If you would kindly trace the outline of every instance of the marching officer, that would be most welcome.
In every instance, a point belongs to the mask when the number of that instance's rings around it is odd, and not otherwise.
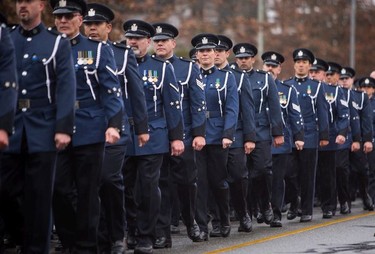
[[[247,72],[252,89],[255,106],[256,134],[256,145],[254,151],[247,156],[247,165],[250,176],[249,197],[255,199],[252,203],[249,198],[249,203],[254,209],[259,205],[260,211],[258,215],[258,222],[264,222],[269,225],[273,219],[273,211],[271,205],[272,181],[272,163],[271,144],[273,138],[273,145],[277,147],[281,146],[284,142],[282,117],[276,85],[272,75],[264,71],[253,69],[257,52],[257,48],[253,45],[249,43],[239,43],[232,48],[236,58],[236,63],[239,68]]]
[[[156,56],[151,56],[146,54],[152,38],[155,34],[155,28],[150,24],[141,20],[128,20],[123,25],[127,44],[132,48],[136,55],[145,95],[148,115],[150,139],[148,143],[142,147],[133,146],[128,149],[124,167],[125,189],[127,193],[125,202],[127,214],[128,230],[128,237],[127,239],[128,247],[135,248],[134,253],[152,253],[153,249],[154,232],[160,208],[161,197],[158,185],[159,181],[159,176],[164,154],[170,152],[171,156],[179,156],[184,152],[183,133],[183,120],[180,96],[179,91],[179,86],[173,71],[173,66],[168,62]],[[134,189],[134,195],[133,200],[129,196]],[[137,238],[134,238],[137,229]]]
[[[302,48],[297,48],[293,53],[295,76],[283,82],[296,87],[304,123],[305,144],[303,150],[297,150],[297,147],[293,147],[292,163],[294,175],[291,185],[293,192],[291,205],[286,218],[290,220],[296,218],[299,200],[298,194],[300,189],[301,197],[301,208],[302,214],[300,222],[307,222],[312,220],[314,192],[315,190],[315,183],[317,156],[317,152],[318,146],[324,146],[328,144],[329,136],[328,111],[324,95],[324,89],[321,83],[308,77],[310,67],[316,58],[310,50]]]
[[[198,67],[193,61],[178,57],[174,53],[174,49],[176,45],[176,38],[179,32],[173,25],[165,23],[153,23],[156,32],[153,38],[155,55],[169,62],[173,65],[174,71],[179,87],[180,95],[181,99],[180,104],[182,109],[184,124],[184,144],[185,148],[184,153],[180,156],[175,156],[165,155],[158,187],[161,189],[162,203],[158,221],[156,227],[156,234],[157,238],[153,248],[162,248],[171,246],[171,234],[170,230],[171,212],[171,208],[170,191],[172,187],[168,183],[169,174],[173,184],[176,184],[178,196],[177,202],[180,202],[181,214],[188,232],[188,236],[192,241],[197,242],[201,241],[199,228],[195,221],[196,200],[197,190],[197,168],[195,158],[195,151],[200,151],[205,144],[205,129],[206,117],[204,108],[205,106],[205,94],[201,75]]]
[[[12,209],[9,214],[12,218],[3,218],[9,223],[11,231],[16,231],[21,234],[14,236],[17,244],[24,245],[20,252],[31,253],[49,253],[52,197],[52,193],[54,186],[56,155],[58,150],[62,150],[70,143],[73,132],[75,92],[75,78],[69,41],[55,32],[46,28],[42,22],[42,13],[45,7],[45,1],[38,0],[34,1],[18,0],[16,4],[16,11],[20,21],[20,25],[14,28],[11,35],[16,51],[15,56],[19,80],[17,109],[12,134],[9,141],[9,148],[3,153],[1,173],[3,177],[1,181],[3,196],[13,203],[2,203],[2,208]],[[16,89],[15,81],[11,79],[5,83],[7,89]],[[25,221],[18,216],[20,213]],[[23,243],[17,242],[23,238]],[[1,53],[9,53],[2,50]],[[11,206],[15,202],[17,206]]]
[[[116,74],[116,67],[111,48],[104,42],[99,42],[80,35],[80,27],[87,7],[85,0],[51,0],[56,27],[58,31],[67,35],[70,40],[76,77],[77,93],[77,98],[75,102],[76,114],[74,133],[71,145],[59,154],[57,163],[56,186],[54,194],[54,214],[56,229],[64,248],[73,248],[73,252],[97,253],[97,230],[99,223],[100,212],[99,189],[105,142],[114,143],[119,141],[123,115],[123,105],[120,86]]]
[[[274,217],[270,224],[271,227],[282,227],[281,220],[282,216],[281,212],[284,201],[285,191],[285,176],[289,167],[292,153],[292,144],[293,142],[297,150],[302,150],[304,143],[303,121],[298,100],[297,92],[295,88],[282,82],[277,78],[281,71],[281,66],[285,59],[280,53],[273,51],[265,51],[261,57],[263,61],[263,70],[272,74],[278,91],[279,101],[282,112],[284,140],[284,144],[279,147],[272,147],[272,196],[271,201]]]
[[[231,68],[227,60],[230,54],[230,51],[233,45],[231,39],[224,35],[217,35],[219,41],[215,50],[216,54],[215,61],[215,65],[220,69],[231,71],[234,75],[236,80],[239,99],[239,111],[235,136],[233,144],[229,148],[227,169],[229,177],[228,179],[232,204],[238,216],[240,224],[238,230],[240,232],[252,232],[252,223],[248,212],[247,205],[248,175],[248,171],[246,167],[246,155],[252,152],[255,147],[255,141],[256,137],[255,130],[255,120],[254,118],[255,112],[251,86],[246,72]],[[213,222],[213,230],[210,234],[211,236],[215,234],[220,235],[220,227],[215,227]]]
[[[318,157],[318,166],[317,170],[320,176],[319,180],[321,208],[323,212],[323,218],[327,219],[331,218],[335,214],[337,202],[336,173],[336,158],[336,151],[338,150],[339,146],[345,144],[349,126],[349,107],[342,89],[339,87],[338,83],[341,67],[339,64],[332,62],[328,62],[328,69],[326,73],[328,84],[324,83],[324,80],[319,80],[324,86],[326,102],[328,106],[329,130],[329,145],[319,148]]]
[[[122,94],[125,107],[125,113],[123,117],[123,122],[120,140],[115,144],[106,144],[101,180],[100,194],[101,202],[101,217],[99,231],[99,247],[101,251],[111,251],[112,254],[119,254],[125,252],[124,240],[125,236],[125,228],[124,185],[122,173],[122,167],[126,151],[127,145],[132,142],[130,135],[130,124],[135,126],[134,130],[138,138],[135,142],[137,146],[143,146],[147,142],[149,138],[147,122],[147,115],[144,91],[142,87],[142,81],[138,71],[138,67],[134,53],[129,46],[120,43],[109,41],[108,36],[112,29],[111,23],[114,18],[114,14],[112,10],[103,4],[91,3],[87,5],[88,11],[83,21],[86,36],[98,40],[107,42],[111,47],[113,51],[117,67],[117,75],[121,85]],[[132,118],[128,118],[130,113],[133,113]]]
[[[197,35],[192,38],[191,43],[197,50],[197,55],[200,65],[200,70],[203,77],[203,85],[205,92],[207,104],[205,105],[207,122],[206,125],[206,145],[201,152],[197,153],[198,179],[198,190],[196,219],[201,231],[201,238],[206,241],[208,240],[208,213],[207,204],[209,191],[211,191],[216,201],[220,218],[220,232],[222,237],[228,237],[231,230],[229,214],[229,195],[228,174],[227,169],[229,148],[233,143],[238,115],[239,102],[236,81],[234,75],[228,71],[219,69],[214,65],[215,55],[215,49],[218,43],[218,39],[216,35],[203,33]]]
[[[6,19],[0,12],[0,110],[0,173],[1,171],[1,159],[3,150],[7,148],[9,144],[9,137],[11,134],[16,110],[17,98],[17,77],[16,70],[15,49],[6,26]],[[3,241],[5,225],[0,212],[0,254],[3,250]],[[1,183],[0,186],[0,205],[2,202],[1,195]],[[0,177],[0,184],[2,181]]]

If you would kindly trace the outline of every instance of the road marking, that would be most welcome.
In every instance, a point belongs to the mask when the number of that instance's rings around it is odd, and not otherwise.
[[[231,251],[245,247],[273,240],[280,238],[297,234],[324,227],[339,223],[340,223],[365,217],[375,215],[375,212],[367,212],[367,213],[356,215],[351,216],[340,219],[332,220],[327,222],[321,223],[311,226],[287,232],[282,233],[275,235],[254,240],[231,246],[211,251],[205,252],[205,254],[213,254],[222,253],[226,252]]]

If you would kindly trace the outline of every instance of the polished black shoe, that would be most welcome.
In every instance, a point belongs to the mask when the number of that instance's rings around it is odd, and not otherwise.
[[[259,212],[256,217],[257,223],[260,224],[264,223],[264,218],[263,214]]]
[[[180,229],[178,225],[177,226],[173,225],[172,226],[171,224],[170,229],[171,234],[179,234],[180,233]]]
[[[270,227],[282,227],[282,224],[280,219],[275,217],[274,218],[271,222],[270,225]]]
[[[240,219],[240,224],[238,228],[238,232],[251,232],[252,230],[252,222],[250,216],[247,214]]]
[[[153,243],[153,248],[156,249],[171,248],[172,246],[172,242],[171,238],[169,238],[162,236],[164,237],[160,237],[156,238],[154,245]]]
[[[209,235],[211,237],[220,237],[222,236],[221,232],[220,227],[219,225],[214,225],[212,230]]]
[[[370,196],[367,194],[365,198],[363,200],[363,204],[364,208],[363,209],[365,210],[374,211],[374,205]]]
[[[112,244],[111,251],[110,253],[113,254],[124,254],[125,252],[125,246],[123,241],[119,240],[117,241],[116,241]]]
[[[194,242],[200,242],[203,240],[200,237],[200,230],[199,226],[195,223],[193,226],[188,229],[187,228],[188,233],[188,237]]]
[[[290,210],[290,208],[287,212],[287,220],[292,220],[296,218],[298,214],[297,210]]]
[[[312,219],[312,215],[302,215],[300,219],[300,222],[310,222]]]
[[[231,231],[231,226],[229,225],[225,225],[227,226],[221,226],[220,228],[221,236],[223,237],[227,237],[229,236]]]
[[[273,219],[274,215],[273,214],[273,210],[271,208],[267,209],[267,210],[263,212],[264,222],[268,225],[270,224]]]
[[[200,234],[200,240],[196,242],[200,242],[207,241],[209,240],[209,234],[207,232],[201,231]]]
[[[340,205],[340,214],[345,214],[343,215],[348,214],[350,213],[350,211],[349,206],[347,202],[346,202]]]
[[[324,211],[323,214],[322,218],[325,219],[329,219],[333,217],[333,215],[332,211]]]
[[[128,234],[126,240],[127,248],[130,249],[134,249],[135,247],[138,243],[138,242],[135,235],[131,234]]]
[[[152,254],[153,252],[153,248],[152,244],[147,244],[143,243],[143,244],[138,243],[135,247],[134,250],[134,254]]]

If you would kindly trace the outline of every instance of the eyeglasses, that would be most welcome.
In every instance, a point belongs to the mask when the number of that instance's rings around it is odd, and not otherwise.
[[[67,20],[72,20],[74,17],[79,16],[81,15],[78,13],[65,13],[63,14],[55,14],[55,18],[59,20],[62,20],[60,19],[65,18]]]

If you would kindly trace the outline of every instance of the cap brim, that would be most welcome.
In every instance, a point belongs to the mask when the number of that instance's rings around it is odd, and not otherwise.
[[[279,64],[275,62],[271,61],[264,61],[264,64],[269,65],[275,66],[279,66]]]
[[[216,47],[216,45],[200,45],[202,46],[197,46],[196,48],[197,50],[204,49],[215,49]]]
[[[105,18],[97,16],[89,17],[91,16],[87,16],[85,17],[84,18],[83,23],[94,22],[107,22],[109,21],[105,19]]]
[[[143,34],[135,33],[127,32],[126,34],[125,32],[125,37],[130,37],[145,38],[150,36],[148,36]]]
[[[167,35],[165,35],[159,34],[161,35],[156,35],[152,38],[154,41],[157,40],[164,40],[173,39],[173,38]]]
[[[53,13],[54,15],[59,14],[75,13],[80,13],[80,11],[75,9],[67,8],[59,8],[53,11]]]
[[[254,56],[248,53],[239,53],[241,54],[236,54],[235,57],[237,58],[248,57],[252,57]]]

